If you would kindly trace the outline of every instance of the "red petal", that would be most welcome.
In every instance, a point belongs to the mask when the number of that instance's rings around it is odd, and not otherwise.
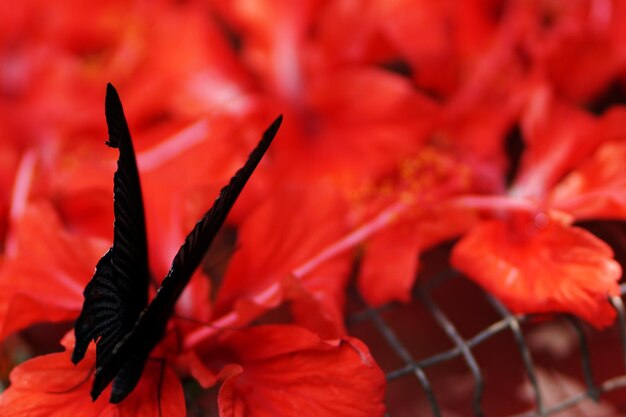
[[[15,144],[8,140],[9,136],[8,127],[5,133],[4,120],[0,120],[0,239],[5,240],[6,228],[7,228],[9,212],[11,203],[11,194],[14,187],[15,187],[14,180],[20,166],[19,152]]]
[[[295,321],[299,324],[315,332],[324,338],[337,338],[346,334],[344,323],[345,280],[337,277],[348,277],[352,263],[350,254],[345,254],[331,261],[325,262],[303,280],[292,280],[288,296],[291,302],[291,311]]]
[[[446,96],[452,94],[479,54],[483,54],[491,41],[496,25],[484,1],[465,1],[452,7],[442,2],[403,0],[383,1],[354,2],[342,1],[325,3],[322,16],[316,23],[316,31],[328,59],[335,59],[349,62],[406,60],[415,71],[414,76],[419,86]]]
[[[410,292],[416,276],[419,257],[419,238],[414,227],[402,223],[402,226],[380,233],[368,242],[367,253],[362,265],[361,272],[358,283],[360,292],[368,303],[373,306],[379,306],[392,301],[401,301],[406,302],[410,300]]]
[[[218,399],[218,404],[220,417],[244,417],[252,415],[247,412],[247,408],[244,400],[240,397],[235,385],[230,381],[237,376],[228,378],[220,388]]]
[[[611,325],[616,315],[608,300],[608,296],[620,294],[617,282],[621,276],[621,268],[613,258],[611,247],[581,228],[565,226],[551,219],[547,225],[539,226],[527,218],[517,222],[488,221],[482,224],[463,237],[453,250],[452,264],[504,302],[514,311],[522,313],[563,312],[574,313],[599,328]]]
[[[437,107],[432,100],[416,92],[413,85],[406,79],[378,69],[361,66],[326,73],[322,72],[311,78],[302,105],[310,111],[285,115],[285,130],[281,132],[281,146],[276,148],[277,161],[293,181],[304,179],[318,181],[327,178],[336,186],[350,188],[376,179],[392,170],[397,169],[400,161],[413,156],[424,142],[433,126]]]
[[[139,383],[133,392],[122,402],[118,406],[120,417],[159,417],[163,416],[182,417],[186,417],[186,411],[184,395],[181,383],[175,372],[167,365],[163,363],[153,361],[149,359],[143,374]]]
[[[97,143],[65,140],[56,142],[46,159],[50,158],[50,164],[41,164],[44,170],[40,175],[39,182],[43,182],[48,186],[42,193],[53,198],[55,206],[60,216],[72,231],[82,233],[88,236],[98,236],[112,241],[113,233],[113,207],[111,198],[112,180],[115,164],[115,152],[108,150],[101,142]]]
[[[314,2],[310,0],[295,3],[283,0],[262,0],[254,2],[243,1],[221,2],[216,2],[227,15],[235,27],[242,32],[245,38],[244,47],[244,56],[247,62],[270,89],[279,97],[295,98],[301,93],[300,89],[304,81],[301,71],[301,54],[305,49],[302,44],[302,40],[306,33],[311,13],[315,7]]]
[[[626,219],[626,159],[626,142],[622,140],[608,142],[601,145],[591,157],[576,170],[572,172],[555,188],[550,196],[551,206],[569,213],[578,219],[613,219],[617,218]]]
[[[361,268],[361,272],[358,283],[361,294],[369,304],[377,306],[394,301],[409,301],[411,289],[415,280],[421,251],[428,249],[445,241],[456,237],[465,232],[478,221],[475,213],[465,208],[459,208],[445,204],[437,204],[435,208],[419,210],[413,214],[412,218],[401,222],[389,229],[382,231],[369,240]]]
[[[619,19],[616,10],[612,10],[609,17],[598,17],[603,13],[581,13],[574,19],[572,15],[562,21],[559,27],[552,29],[552,35],[548,39],[544,39],[540,48],[546,52],[544,57],[539,58],[544,61],[545,69],[551,83],[559,94],[572,101],[581,102],[588,101],[607,87],[623,72],[625,55],[618,38],[610,39],[609,27],[619,28],[624,23],[624,19]]]
[[[242,372],[226,379],[220,391],[219,404],[221,417],[241,416],[256,417],[316,416],[370,417],[383,416],[385,409],[383,403],[385,384],[384,376],[363,344],[355,339],[348,339],[336,345],[321,342],[314,334],[294,326],[263,326],[236,334],[232,346],[242,354]]]
[[[182,387],[177,376],[168,366],[149,360],[138,385],[128,398],[118,405],[109,404],[110,387],[106,389],[95,403],[90,396],[95,358],[94,349],[90,349],[84,359],[76,366],[71,363],[70,354],[72,341],[65,338],[64,343],[68,349],[64,352],[37,357],[26,362],[14,369],[10,376],[11,385],[0,397],[0,414],[4,417],[46,417],[50,416],[61,417],[156,417],[163,416],[182,417],[186,415]]]
[[[591,115],[572,105],[554,98],[549,86],[542,86],[533,90],[521,121],[522,133],[527,146],[521,161],[518,174],[514,183],[512,193],[521,196],[543,199],[549,190],[566,172],[574,167],[599,144],[598,136],[586,134],[594,127]]]
[[[0,338],[36,322],[48,321],[73,320],[81,309],[83,298],[82,293],[84,287],[93,274],[94,266],[99,258],[106,250],[107,244],[103,241],[74,236],[65,231],[52,207],[43,204],[29,206],[16,226],[15,234],[17,243],[16,254],[6,259],[0,272],[0,311],[0,331]]]
[[[214,385],[218,379],[218,375],[210,369],[203,363],[194,350],[191,350],[186,352],[178,358],[177,365],[188,372],[203,388],[208,388]]]
[[[321,341],[318,335],[302,327],[297,326],[279,325],[263,325],[249,328],[244,331],[238,331],[230,332],[224,339],[223,343],[235,351],[238,358],[243,363],[259,361],[270,359],[278,356],[291,354],[303,350],[315,348],[321,346]],[[330,345],[323,344],[323,346],[330,347]]]
[[[604,142],[615,140],[626,136],[626,111],[620,107],[607,112],[601,119],[593,119],[591,115],[568,103],[560,102],[552,97],[547,89],[537,89],[533,95],[526,113],[522,122],[524,137],[528,145],[523,157],[519,175],[516,179],[511,193],[515,195],[543,199],[562,177],[585,162]]]
[[[96,402],[92,402],[89,394],[92,378],[88,376],[92,373],[93,357],[83,361],[77,366],[72,365],[68,352],[40,356],[30,360],[15,368],[10,375],[11,386],[0,396],[0,414],[4,417],[43,416],[91,417],[103,415],[107,415],[108,403],[106,395],[102,395]]]

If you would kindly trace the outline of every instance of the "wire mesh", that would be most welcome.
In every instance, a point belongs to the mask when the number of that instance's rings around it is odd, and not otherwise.
[[[438,351],[424,357],[416,357],[411,352],[411,346],[402,340],[402,335],[395,330],[385,317],[389,311],[400,307],[388,305],[378,309],[367,307],[364,302],[359,301],[360,309],[350,315],[347,321],[349,328],[365,323],[370,323],[401,363],[385,370],[388,383],[412,377],[419,385],[431,415],[437,417],[446,415],[439,398],[441,391],[436,390],[426,371],[431,368],[461,359],[473,382],[470,409],[471,416],[487,416],[483,402],[485,390],[485,379],[481,365],[475,354],[478,347],[491,341],[497,336],[509,333],[512,337],[519,355],[508,360],[521,362],[531,393],[531,408],[521,412],[504,414],[488,414],[516,417],[551,416],[574,408],[585,402],[597,402],[606,394],[626,387],[626,313],[622,297],[626,294],[626,284],[620,285],[621,296],[611,297],[610,301],[617,314],[616,324],[609,331],[618,332],[621,346],[621,356],[619,366],[620,374],[599,381],[595,378],[588,338],[589,327],[571,315],[526,315],[514,314],[498,300],[484,291],[479,290],[486,302],[497,314],[498,319],[485,326],[470,337],[464,337],[455,324],[432,296],[432,291],[447,281],[466,279],[451,269],[425,283],[416,286],[413,303],[419,303],[430,315],[452,344],[450,348]],[[532,353],[522,328],[523,323],[539,322],[544,323],[560,319],[566,321],[574,334],[580,358],[581,383],[585,388],[555,403],[547,404]],[[390,410],[387,417],[396,417]],[[410,321],[410,316],[402,318]]]

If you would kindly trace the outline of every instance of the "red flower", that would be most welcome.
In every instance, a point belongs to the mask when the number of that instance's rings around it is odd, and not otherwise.
[[[45,204],[38,205],[26,202],[27,207],[19,219],[13,234],[16,239],[16,253],[3,265],[7,289],[5,293],[7,309],[2,316],[11,327],[6,332],[17,330],[39,321],[72,320],[81,306],[84,282],[90,276],[96,259],[104,251],[105,241],[95,240],[103,247],[89,251],[85,251],[85,242],[90,241],[82,234],[70,234],[61,224],[53,209]],[[383,375],[362,347],[355,340],[348,340],[347,345],[354,347],[346,353],[346,347],[335,346],[337,354],[327,353],[333,365],[354,372],[361,364],[367,367],[367,377],[363,383],[372,392],[371,403],[365,402],[365,412],[356,411],[358,415],[365,415],[371,411],[379,414],[383,412],[381,404]],[[319,311],[332,313],[330,323],[333,334],[343,333],[332,328],[341,322],[341,307],[342,285],[336,286],[330,292],[323,279],[317,282],[313,273],[312,279],[303,282],[302,295],[294,296],[294,300],[302,300],[298,308],[305,322],[317,302]],[[3,405],[19,414],[23,409],[14,405],[39,392],[27,383],[21,383],[22,379],[38,382],[29,372],[47,374],[48,368],[39,369],[42,362],[34,359],[32,367],[25,365],[17,370],[12,380],[12,386],[1,399]],[[208,291],[199,274],[190,287],[193,291],[189,297],[183,295],[178,309],[195,319],[206,320],[208,311],[198,307],[201,299],[208,300]],[[58,400],[67,391],[53,384],[43,393],[39,391],[40,397],[34,408],[27,411],[46,413],[49,409],[75,400],[75,396],[86,393],[84,388],[74,392],[67,398]],[[316,235],[309,245],[304,245],[303,237],[296,234],[296,241],[303,244],[301,253],[292,252],[296,261],[305,262],[312,253],[316,253],[328,239],[323,232],[321,241]],[[145,387],[157,387],[156,392],[160,392],[157,371],[147,369],[142,380]],[[74,194],[94,186],[93,190],[98,190],[99,184],[88,179],[84,184],[68,190],[65,197],[70,203]],[[37,279],[21,281],[22,286],[16,286],[10,277],[35,275],[42,276],[47,273],[51,278],[44,281]],[[170,407],[181,410],[177,399],[172,404],[148,403],[146,411]],[[57,373],[64,373],[66,368],[59,365],[60,357],[67,359],[67,355],[47,357]],[[318,368],[315,364],[307,365],[305,360],[315,360],[319,355],[303,354],[302,373]],[[109,413],[112,406],[101,408],[85,406],[86,413]],[[339,235],[342,230],[327,224],[331,236]],[[238,401],[259,401],[240,393]],[[293,212],[294,204],[277,206],[292,209],[292,214],[306,214],[301,211]],[[285,291],[295,294],[299,291],[293,286],[287,285]],[[332,346],[321,342],[317,339],[317,344],[332,352]],[[242,295],[236,295],[231,302],[237,306]],[[331,198],[327,208],[332,211],[336,206]],[[116,412],[124,414],[125,407],[134,407],[124,404]],[[72,380],[77,376],[70,368],[68,380]],[[175,357],[179,352],[172,352],[163,347],[164,352]],[[165,386],[171,387],[176,391],[174,383],[166,382]],[[270,274],[269,281],[270,285],[277,280]],[[264,216],[273,214],[271,210],[262,212]],[[60,409],[70,412],[72,405]],[[246,290],[246,286],[242,285],[236,291]],[[289,265],[291,260],[278,258]],[[307,332],[309,341],[315,335]],[[81,256],[94,259],[81,261]],[[345,267],[340,276],[347,276]],[[36,256],[38,262],[33,262],[31,256]],[[84,386],[89,387],[91,381],[87,380]],[[322,211],[322,219],[329,214]],[[82,407],[83,400],[76,403]],[[177,332],[185,333],[182,327]],[[304,392],[305,397],[313,396]],[[305,207],[315,207],[312,203]],[[51,293],[55,296],[48,300]],[[305,373],[300,378],[307,378]],[[347,384],[342,389],[347,390]]]
[[[460,235],[451,262],[518,312],[562,311],[579,315],[599,327],[608,325],[615,315],[606,298],[616,293],[620,271],[609,246],[573,222],[591,219],[626,219],[626,113],[615,109],[598,118],[581,110],[611,85],[624,84],[626,9],[619,1],[455,1],[373,0],[363,4],[349,0],[292,2],[283,0],[186,1],[110,2],[97,9],[74,0],[45,3],[29,0],[0,10],[0,129],[0,227],[2,264],[0,271],[0,338],[41,321],[73,321],[81,306],[83,288],[112,233],[111,182],[114,156],[103,148],[102,87],[108,80],[120,85],[136,146],[145,200],[151,270],[156,278],[163,276],[182,239],[247,153],[271,113],[287,111],[278,146],[271,151],[228,220],[229,233],[238,238],[221,249],[234,252],[225,274],[215,271],[209,258],[188,285],[175,310],[191,320],[173,319],[170,328],[179,338],[169,337],[154,351],[166,364],[150,361],[138,389],[118,407],[88,400],[93,352],[75,369],[65,352],[30,361],[14,370],[11,387],[0,398],[0,415],[163,415],[184,415],[184,402],[177,376],[181,365],[207,387],[220,381],[219,406],[222,416],[338,415],[381,416],[384,377],[363,345],[344,335],[344,292],[356,258],[360,261],[358,287],[370,305],[410,300],[421,251]],[[518,124],[526,145],[514,183],[508,186],[505,136]],[[265,313],[285,304],[298,325],[245,327]]]
[[[384,1],[386,0],[370,1],[365,4],[341,0],[327,3],[320,14],[323,18],[318,24],[319,36],[324,49],[334,60],[347,62],[404,63],[417,85],[427,91],[443,97],[451,97],[462,83],[468,69],[477,62],[492,42],[498,40],[495,5],[486,1],[440,2],[405,0]]]
[[[558,311],[576,314],[599,328],[613,323],[615,311],[609,304],[608,296],[620,294],[617,282],[621,276],[621,269],[609,247],[586,230],[570,226],[574,219],[626,218],[626,212],[622,197],[626,189],[626,171],[621,163],[626,135],[626,112],[613,112],[598,120],[564,103],[553,102],[544,89],[534,96],[525,119],[524,132],[528,147],[523,156],[520,172],[508,193],[502,197],[477,196],[460,198],[457,202],[460,206],[489,211],[495,219],[479,225],[462,238],[453,251],[452,264],[504,301],[517,313]]]
[[[351,337],[341,341],[325,342],[311,332],[295,326],[263,326],[223,334],[216,349],[203,355],[212,366],[208,367],[191,351],[180,361],[203,386],[208,387],[222,380],[218,401],[221,417],[250,416],[289,416],[302,415],[303,409],[316,416],[374,417],[383,415],[384,376],[363,344]],[[11,385],[0,397],[0,413],[4,416],[102,416],[185,416],[185,404],[180,383],[173,369],[167,342],[155,350],[154,355],[167,355],[161,360],[148,362],[137,388],[121,404],[115,405],[107,403],[108,391],[93,403],[89,395],[93,378],[95,351],[93,343],[84,360],[76,366],[71,364],[70,357],[73,341],[67,336],[63,343],[67,351],[35,358],[15,368],[11,374]]]
[[[509,10],[516,20],[524,21],[525,27],[523,36],[526,49],[531,56],[534,64],[539,71],[546,76],[549,83],[557,94],[574,102],[587,102],[609,87],[626,69],[626,49],[623,44],[624,30],[626,22],[626,9],[617,1],[598,2],[594,1],[556,2],[534,0],[525,2],[512,2]]]

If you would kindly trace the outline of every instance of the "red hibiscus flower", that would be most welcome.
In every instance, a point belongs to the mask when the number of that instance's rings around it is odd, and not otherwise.
[[[111,181],[114,155],[103,148],[102,88],[109,80],[120,86],[135,143],[145,201],[151,273],[164,277],[183,238],[247,154],[271,114],[286,113],[279,145],[270,151],[230,217],[226,229],[181,296],[167,337],[155,350],[137,389],[118,406],[88,399],[95,353],[91,349],[78,367],[70,365],[68,351],[32,359],[13,370],[10,388],[0,396],[0,415],[41,415],[128,416],[185,415],[185,402],[205,399],[189,379],[216,390],[220,416],[373,415],[383,415],[384,377],[363,344],[345,334],[344,299],[350,276],[358,271],[357,286],[369,305],[410,300],[422,252],[459,235],[450,263],[520,313],[563,312],[578,315],[598,327],[608,326],[615,317],[606,297],[617,294],[621,272],[610,247],[575,222],[626,218],[626,115],[602,95],[624,85],[626,69],[626,7],[613,0],[547,1],[370,1],[365,4],[352,1],[219,0],[111,2],[95,8],[74,0],[46,3],[30,0],[0,7],[0,101],[0,339],[41,322],[72,322],[80,311],[84,286],[112,236]],[[512,128],[519,128],[524,145],[518,169],[509,149]],[[251,326],[268,314],[289,324]],[[71,337],[62,342],[71,351]]]
[[[216,349],[200,356],[190,351],[177,361],[206,388],[222,380],[218,398],[220,417],[251,416],[293,416],[305,409],[312,416],[334,416],[373,417],[385,414],[382,399],[385,383],[384,376],[362,343],[353,339],[324,342],[311,332],[295,326],[261,326],[222,335]],[[152,353],[160,357],[149,361],[137,388],[119,405],[108,404],[108,391],[93,403],[89,395],[95,361],[95,349],[92,345],[83,361],[77,367],[71,364],[70,357],[73,341],[67,336],[63,343],[67,351],[35,358],[15,368],[11,374],[11,387],[0,396],[0,410],[3,416],[46,416],[50,415],[105,416],[185,416],[185,404],[181,385],[172,366],[177,362],[168,348],[173,344],[164,343]]]
[[[552,99],[543,89],[533,96],[524,120],[523,131],[527,146],[518,175],[507,194],[501,197],[478,196],[461,198],[458,203],[465,207],[489,211],[494,219],[474,227],[454,248],[451,263],[503,300],[516,312],[545,312],[558,311],[576,314],[598,327],[604,327],[612,323],[615,313],[608,300],[608,296],[620,294],[617,282],[621,276],[621,268],[614,258],[610,247],[587,231],[571,224],[575,220],[614,218],[626,218],[623,202],[625,172],[620,159],[626,138],[624,111],[614,112],[596,120],[581,111]]]

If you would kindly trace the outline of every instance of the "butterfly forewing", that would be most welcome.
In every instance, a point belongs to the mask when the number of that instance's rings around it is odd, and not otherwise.
[[[119,148],[118,168],[114,175],[114,211],[115,221],[114,225],[113,264],[118,285],[125,302],[124,308],[127,315],[123,318],[132,326],[140,312],[144,309],[147,303],[149,278],[146,229],[144,214],[144,206],[135,155],[129,131],[119,96],[111,84],[108,84],[105,106],[105,110],[109,134],[108,146]]]
[[[174,258],[170,269],[155,297],[148,308],[148,313],[153,310],[165,318],[169,318],[172,313],[176,301],[191,278],[192,274],[201,262],[206,252],[220,229],[242,190],[273,140],[282,122],[282,116],[279,116],[265,132],[256,148],[251,152],[245,165],[237,171],[226,186],[222,188],[213,205],[196,224],[192,230],[186,237],[185,241],[178,251]]]
[[[106,94],[105,111],[109,135],[108,146],[119,149],[117,169],[114,175],[114,232],[113,245],[97,264],[94,276],[85,288],[83,308],[75,324],[76,343],[72,357],[74,364],[83,358],[91,340],[96,340],[96,369],[109,362],[114,347],[133,327],[140,313],[147,305],[149,278],[146,232],[143,203],[139,178],[133,146],[127,124],[119,97],[113,86],[109,83]]]

